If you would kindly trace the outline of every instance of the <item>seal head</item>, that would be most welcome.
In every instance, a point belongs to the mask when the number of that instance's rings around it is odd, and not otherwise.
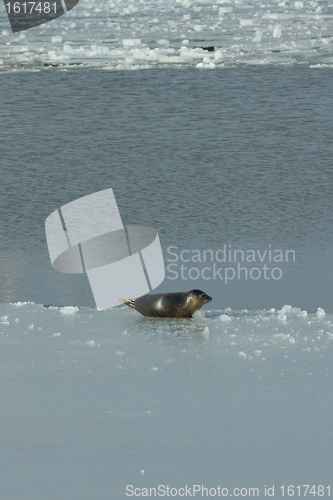
[[[193,313],[198,310],[204,305],[212,300],[212,298],[204,292],[200,290],[195,289],[188,292],[181,292],[152,294],[145,295],[134,299],[120,299],[121,302],[133,308],[144,316],[155,317],[188,318],[192,317]]]

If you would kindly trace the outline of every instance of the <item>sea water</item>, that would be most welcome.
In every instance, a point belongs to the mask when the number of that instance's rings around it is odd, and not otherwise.
[[[331,183],[332,75],[330,67],[331,5],[327,2],[222,3],[186,2],[82,2],[66,17],[20,34],[11,34],[4,10],[1,18],[0,137],[0,266],[1,472],[1,496],[5,499],[121,499],[159,492],[174,498],[215,496],[301,496],[321,496],[329,499],[331,474],[332,354],[332,194]],[[124,224],[148,225],[158,230],[166,267],[166,278],[156,291],[203,289],[214,299],[191,319],[146,319],[126,306],[97,312],[86,275],[60,274],[51,268],[43,227],[48,214],[72,200],[106,188],[113,188]]]
[[[56,273],[52,268],[46,244],[44,225],[49,214],[63,205],[80,197],[107,188],[113,189],[124,225],[147,225],[157,230],[164,254],[166,273],[165,281],[156,291],[203,289],[213,297],[214,308],[250,309],[279,308],[288,303],[314,313],[320,306],[331,313],[332,249],[331,140],[333,95],[331,70],[302,67],[278,67],[229,68],[208,72],[192,68],[140,71],[75,71],[43,70],[37,73],[25,72],[3,73],[0,80],[1,112],[2,118],[0,140],[2,177],[0,187],[1,229],[0,302],[30,301],[46,305],[95,306],[87,279],[82,275]]]

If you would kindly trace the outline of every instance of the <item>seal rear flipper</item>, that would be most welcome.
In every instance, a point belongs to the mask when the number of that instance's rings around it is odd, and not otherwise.
[[[120,302],[133,308],[134,310],[135,308],[135,300],[137,299],[118,299],[119,301]]]

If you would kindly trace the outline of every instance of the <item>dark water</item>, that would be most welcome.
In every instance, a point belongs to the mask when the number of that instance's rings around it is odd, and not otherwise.
[[[92,71],[72,72],[49,70],[28,74],[19,73],[1,74],[0,85],[0,214],[0,273],[1,283],[0,302],[28,300],[44,304],[93,305],[93,299],[85,276],[57,274],[50,265],[44,231],[44,221],[50,213],[69,201],[109,187],[113,188],[124,223],[153,226],[159,233],[167,265],[174,259],[166,249],[171,245],[192,255],[192,250],[242,249],[246,256],[249,250],[281,250],[285,261],[285,250],[295,250],[290,262],[266,263],[271,269],[277,265],[284,275],[279,279],[264,279],[261,262],[247,263],[249,273],[252,266],[260,268],[261,278],[255,279],[242,277],[225,283],[224,270],[213,279],[212,264],[237,268],[235,263],[209,262],[208,279],[194,279],[197,271],[192,272],[192,278],[172,280],[175,275],[167,271],[167,278],[158,290],[184,290],[202,287],[215,298],[210,307],[255,308],[280,307],[287,302],[311,311],[320,306],[332,312],[332,263],[331,250],[333,237],[332,164],[333,96],[332,71],[303,68],[263,68],[256,67],[210,71],[188,69],[115,72]],[[177,260],[177,266],[197,267],[199,274],[208,263],[184,263]]]

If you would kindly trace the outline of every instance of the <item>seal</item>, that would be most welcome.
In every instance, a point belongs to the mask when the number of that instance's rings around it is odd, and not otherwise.
[[[133,299],[119,299],[119,301],[131,307],[144,316],[156,317],[188,318],[192,317],[193,313],[201,308],[205,304],[210,302],[213,299],[203,291],[194,289],[188,292],[163,293],[155,294],[149,294]]]

